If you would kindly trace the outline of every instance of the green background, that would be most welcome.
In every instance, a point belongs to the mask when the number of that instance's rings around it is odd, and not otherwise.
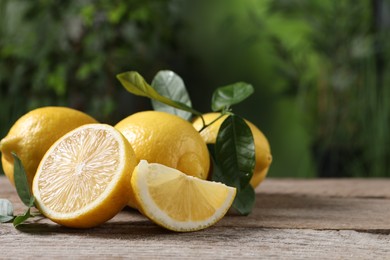
[[[155,74],[162,69],[172,69],[184,79],[195,109],[205,112],[210,111],[211,95],[215,88],[239,81],[245,81],[255,86],[255,94],[243,103],[232,108],[235,112],[256,124],[269,139],[274,160],[269,173],[269,177],[390,177],[390,92],[389,55],[390,4],[389,0],[327,0],[258,0],[201,1],[167,0],[68,1],[44,0],[34,1],[0,0],[0,136],[4,137],[17,118],[34,108],[49,105],[69,106],[87,112],[102,122],[114,124],[131,113],[151,108],[149,100],[127,93],[115,78],[115,74],[135,69],[150,82]]]

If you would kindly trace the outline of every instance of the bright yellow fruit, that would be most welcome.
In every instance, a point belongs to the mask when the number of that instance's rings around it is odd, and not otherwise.
[[[132,115],[124,119],[115,126],[128,140],[132,146],[138,160],[146,160],[151,163],[159,163],[177,169],[186,174],[207,180],[210,163],[209,153],[206,145],[202,138],[189,122],[177,116],[163,112],[153,111],[144,111]],[[133,195],[129,202],[129,206],[137,208]]]
[[[45,153],[55,141],[68,132],[82,125],[92,123],[96,123],[95,119],[84,113],[70,108],[62,107],[43,107],[31,111],[19,118],[11,128],[6,137],[1,140],[0,145],[0,149],[2,153],[2,164],[4,172],[12,184],[14,184],[14,178],[13,159],[11,152],[16,153],[23,163],[27,176],[30,187],[31,187],[34,176],[39,163]]]
[[[269,143],[267,139],[264,135],[255,125],[250,122],[246,120],[246,122],[249,126],[251,130],[254,139],[255,147],[255,151],[256,163],[254,171],[253,176],[250,183],[254,189],[263,181],[267,174],[269,168],[272,161],[272,157]],[[220,127],[223,121],[226,119],[227,115],[225,115],[209,126],[200,132],[200,134],[203,138],[206,143],[210,144],[214,144]],[[208,113],[203,115],[206,124],[210,123],[218,117],[221,113]],[[194,128],[199,131],[203,126],[201,118],[196,118],[193,123]]]
[[[89,124],[80,127],[66,134],[53,144],[44,156],[38,168],[33,184],[33,194],[36,199],[36,205],[43,215],[55,222],[65,226],[80,228],[94,227],[105,222],[114,216],[127,204],[131,189],[131,175],[136,165],[135,155],[129,143],[121,133],[111,126],[103,124]]]
[[[214,224],[224,216],[233,203],[236,193],[236,189],[220,183],[203,180],[195,177],[189,176],[175,169],[160,164],[152,163],[142,160],[134,170],[131,182],[141,212],[155,223],[170,230],[182,232],[200,230],[208,227]]]

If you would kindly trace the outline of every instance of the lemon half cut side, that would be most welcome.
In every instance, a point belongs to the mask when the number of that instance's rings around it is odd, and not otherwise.
[[[42,159],[33,182],[33,193],[35,197],[37,206],[41,213],[53,221],[66,226],[80,228],[86,228],[96,226],[108,220],[114,216],[127,204],[131,190],[131,175],[136,165],[135,155],[129,143],[121,133],[111,126],[103,124],[88,124],[80,127],[66,134],[52,145]]]
[[[208,227],[219,221],[226,213],[232,204],[236,194],[236,189],[220,183],[203,180],[183,173],[176,169],[168,167],[164,165],[155,163],[149,163],[142,159],[134,171],[131,182],[141,212],[155,223],[170,230],[182,232],[200,230]]]

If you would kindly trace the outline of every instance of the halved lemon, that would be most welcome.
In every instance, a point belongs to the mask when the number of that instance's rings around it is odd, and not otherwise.
[[[42,159],[33,182],[33,194],[36,200],[36,205],[43,215],[55,222],[65,226],[80,228],[86,228],[96,226],[108,220],[117,214],[128,202],[131,190],[131,175],[136,165],[136,160],[134,152],[127,140],[121,133],[111,126],[103,124],[88,124],[75,129],[62,137],[51,146]]]
[[[195,177],[186,175],[178,170],[156,163],[149,163],[142,159],[134,170],[131,182],[136,199],[141,212],[155,223],[170,230],[182,232],[200,230],[208,227],[219,221],[226,213],[231,206],[235,197],[236,189],[217,182],[206,181]]]

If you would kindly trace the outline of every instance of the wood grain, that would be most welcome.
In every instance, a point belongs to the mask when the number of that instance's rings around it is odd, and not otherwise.
[[[213,227],[199,232],[174,234],[149,225],[122,226],[122,232],[106,232],[112,226],[109,225],[87,231],[73,230],[63,230],[63,232],[39,232],[32,230],[25,232],[13,232],[4,234],[0,237],[1,259],[18,259],[22,257],[51,259],[56,258],[69,258],[73,259],[89,257],[100,258],[165,259],[229,259],[238,257],[252,259],[267,259],[271,258],[288,259],[388,259],[390,255],[389,251],[390,237],[386,235],[365,233],[347,230],[335,231],[319,231],[315,230],[283,229],[246,228],[238,227],[229,228],[221,227]]]
[[[390,198],[390,180],[381,178],[373,179],[355,179],[352,178],[348,179],[267,179],[257,188],[257,192],[269,194],[277,194],[315,196],[340,197],[367,198]]]
[[[52,259],[53,257],[79,259],[89,257],[100,258],[173,259],[222,259],[242,257],[253,259],[265,258],[310,259],[390,259],[390,201],[389,194],[390,180],[383,179],[366,180],[362,179],[324,180],[288,180],[268,179],[256,191],[256,203],[253,213],[246,217],[239,216],[231,212],[214,226],[202,231],[190,233],[173,233],[157,226],[134,210],[126,209],[104,225],[89,230],[81,230],[62,227],[44,218],[36,218],[16,229],[10,224],[0,224],[0,259],[19,259],[23,257]],[[14,202],[16,212],[23,212],[24,208],[19,201],[13,188],[4,177],[0,177],[0,198],[6,198]]]

